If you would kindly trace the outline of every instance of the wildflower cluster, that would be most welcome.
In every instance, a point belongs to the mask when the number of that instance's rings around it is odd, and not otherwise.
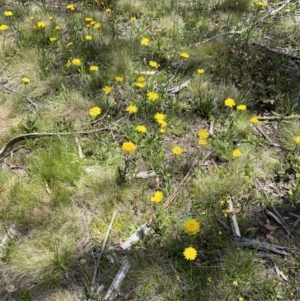
[[[198,131],[198,138],[199,136],[198,144],[201,146],[205,146],[207,144],[207,140],[209,136],[209,132],[205,129],[202,129]]]

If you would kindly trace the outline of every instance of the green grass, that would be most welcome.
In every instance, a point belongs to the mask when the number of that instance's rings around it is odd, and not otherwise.
[[[290,225],[298,219],[288,216],[289,211],[297,212],[299,206],[300,148],[299,103],[299,71],[295,64],[299,43],[298,25],[294,18],[295,4],[290,3],[273,15],[269,14],[280,6],[276,1],[269,1],[266,7],[256,1],[190,1],[98,0],[74,1],[74,12],[63,5],[57,10],[52,10],[47,1],[1,1],[0,6],[0,104],[0,140],[2,145],[17,135],[45,132],[57,135],[17,141],[8,151],[0,155],[0,240],[9,230],[11,237],[0,250],[0,298],[29,301],[102,300],[126,255],[131,265],[121,287],[121,298],[136,300],[245,300],[296,300],[299,293],[297,286],[299,259],[297,254],[284,258],[254,249],[238,247],[231,234],[219,222],[231,224],[227,201],[231,200],[235,209],[242,236],[285,246],[299,245],[299,228],[293,228],[294,237],[287,237],[281,225],[264,214],[264,208],[274,205]],[[120,251],[119,244],[126,240],[136,229],[151,220],[151,228],[148,234],[126,251]],[[98,257],[114,211],[116,215],[98,267],[98,279],[93,279]],[[191,219],[200,224],[200,231],[189,236],[185,223]],[[164,206],[190,170],[190,176],[169,206]],[[187,247],[192,247],[198,254],[192,261],[186,260],[183,253]],[[136,177],[140,171],[156,172],[154,177],[143,179]],[[290,280],[285,281],[274,273],[274,263]],[[101,113],[96,116],[89,110],[95,106]],[[126,149],[123,142],[130,142],[135,145]],[[137,112],[129,112],[129,105],[136,107]],[[279,227],[271,232],[266,224]],[[285,54],[281,49],[287,45],[290,52]],[[224,103],[229,100],[234,102],[232,108]],[[99,285],[104,285],[103,292],[97,293]],[[145,126],[145,132],[138,132],[139,126]],[[82,132],[65,136],[60,133]],[[91,71],[90,66],[96,66],[99,70]],[[206,162],[199,163],[209,153]]]

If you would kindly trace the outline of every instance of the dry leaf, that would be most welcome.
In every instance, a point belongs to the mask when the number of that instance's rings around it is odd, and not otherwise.
[[[17,289],[14,285],[10,284],[7,284],[4,288],[7,292],[11,293],[16,291]]]
[[[269,230],[272,231],[276,230],[278,227],[279,226],[273,226],[269,224],[264,224],[264,227]]]

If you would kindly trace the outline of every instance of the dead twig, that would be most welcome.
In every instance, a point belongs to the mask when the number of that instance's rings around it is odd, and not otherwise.
[[[109,234],[111,230],[115,217],[117,212],[115,211],[114,211],[108,228],[104,239],[102,244],[100,253],[96,260],[96,261],[93,278],[92,285],[95,286],[97,278],[98,272],[98,268],[100,261],[101,258],[105,248]]]
[[[15,144],[21,141],[29,139],[34,139],[42,137],[51,136],[61,136],[78,135],[91,134],[103,131],[116,129],[112,127],[107,127],[90,130],[88,130],[73,132],[65,132],[63,133],[59,132],[55,133],[56,132],[44,133],[33,133],[23,134],[15,137],[10,140],[4,145],[0,151],[0,157],[1,157]]]
[[[268,140],[269,144],[276,147],[280,147],[280,145],[273,142],[269,137],[263,130],[260,126],[256,125],[255,126],[260,133]]]

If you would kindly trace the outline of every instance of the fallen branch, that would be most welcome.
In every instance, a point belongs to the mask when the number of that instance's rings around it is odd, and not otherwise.
[[[29,139],[34,139],[42,137],[51,136],[60,136],[79,135],[90,134],[99,132],[107,130],[111,130],[115,128],[108,127],[104,127],[106,128],[101,128],[90,130],[81,131],[73,132],[68,132],[60,133],[62,132],[53,133],[55,132],[45,133],[33,133],[23,134],[15,137],[10,140],[4,145],[0,151],[0,158],[15,144],[21,141]]]

